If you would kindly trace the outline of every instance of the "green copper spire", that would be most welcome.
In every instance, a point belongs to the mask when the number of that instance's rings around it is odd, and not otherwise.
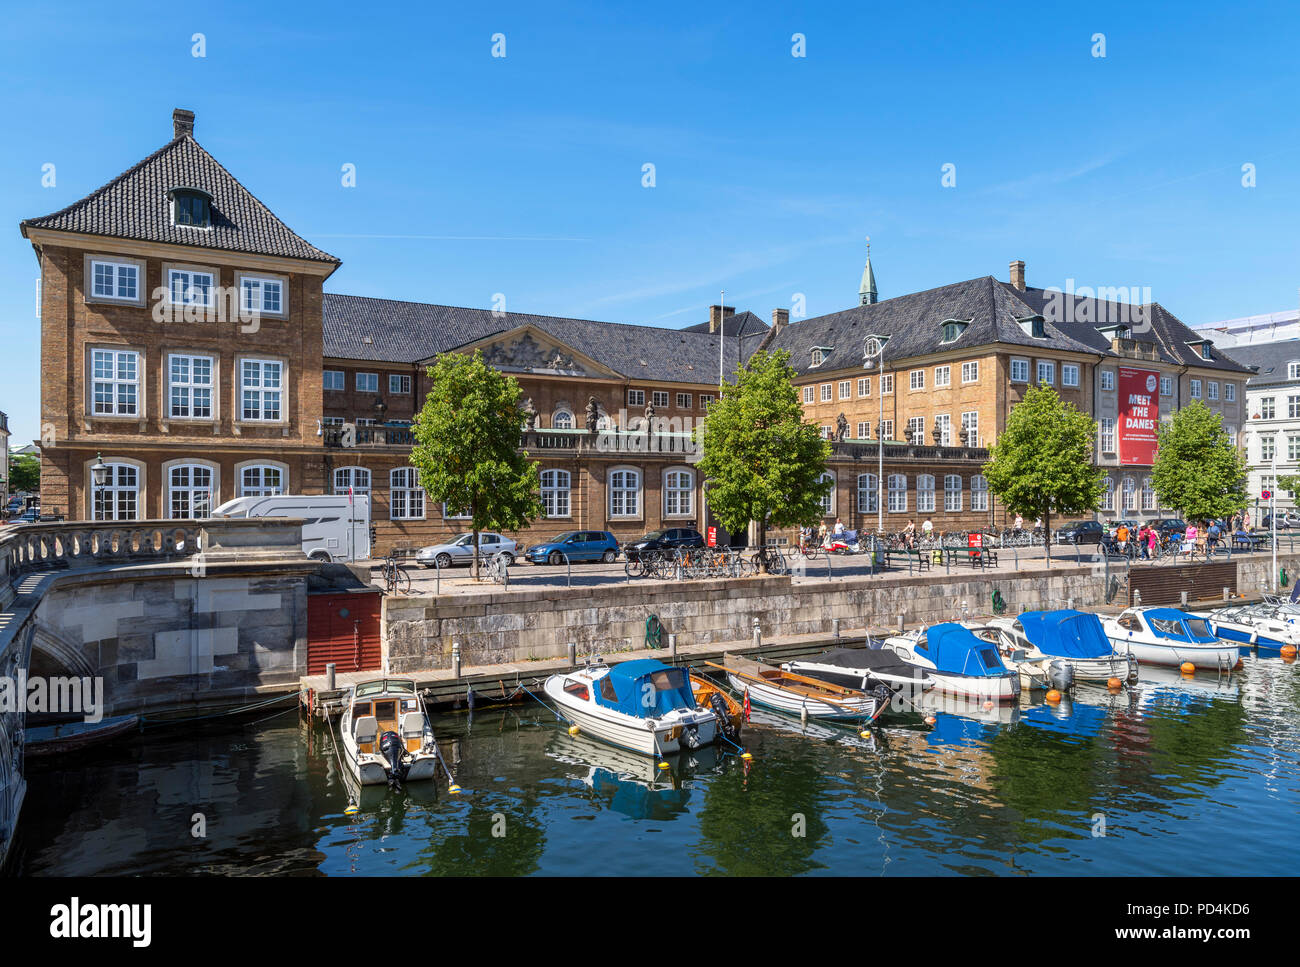
[[[870,240],[867,236],[867,256],[859,291],[860,299],[860,305],[867,305],[876,304],[878,300],[878,293],[870,259]]]

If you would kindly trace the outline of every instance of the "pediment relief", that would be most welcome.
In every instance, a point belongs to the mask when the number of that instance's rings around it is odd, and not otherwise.
[[[608,375],[593,367],[588,365],[569,349],[559,344],[538,339],[533,332],[526,331],[521,334],[507,337],[483,347],[484,360],[493,367],[504,371],[587,376],[594,377]]]

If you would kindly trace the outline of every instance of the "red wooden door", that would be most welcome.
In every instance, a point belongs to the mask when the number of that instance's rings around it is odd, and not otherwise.
[[[325,674],[326,663],[334,663],[338,673],[380,669],[382,660],[380,626],[381,595],[376,588],[375,593],[324,593],[308,595],[308,648],[307,675]]]

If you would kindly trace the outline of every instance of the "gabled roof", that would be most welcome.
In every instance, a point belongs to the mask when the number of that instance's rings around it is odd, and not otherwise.
[[[531,326],[628,379],[701,384],[714,384],[718,378],[719,336],[691,329],[680,330],[513,312],[494,314],[492,310],[438,305],[326,293],[324,297],[324,357],[413,364],[477,342],[491,336]],[[750,356],[767,329],[724,340],[723,350],[726,379],[732,380],[739,361]]]
[[[25,220],[19,225],[26,237],[28,228],[35,228],[340,264],[340,259],[309,244],[289,228],[190,136],[183,134],[87,196],[50,215]],[[182,187],[198,188],[211,195],[212,229],[199,229],[172,225],[168,190]]]

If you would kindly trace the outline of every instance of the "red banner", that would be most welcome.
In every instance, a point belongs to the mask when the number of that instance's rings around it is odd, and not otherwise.
[[[709,547],[715,547],[717,542],[717,531],[716,526],[709,526],[707,529],[707,543]]]
[[[1118,408],[1118,445],[1119,461],[1122,466],[1135,465],[1148,466],[1154,463],[1158,441],[1157,430],[1159,419],[1158,372],[1120,366],[1118,382],[1119,395]]]

